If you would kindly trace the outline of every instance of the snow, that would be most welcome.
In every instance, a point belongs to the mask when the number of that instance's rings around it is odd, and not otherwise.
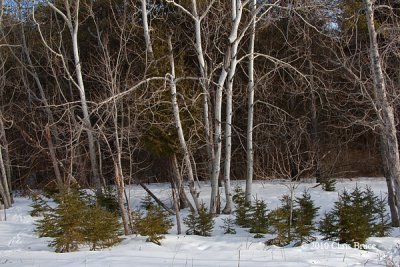
[[[184,235],[176,235],[176,228],[171,229],[171,231],[162,242],[162,246],[158,246],[152,243],[145,242],[146,238],[138,236],[128,236],[117,246],[99,251],[90,251],[84,247],[80,251],[71,253],[55,253],[48,245],[49,238],[38,238],[34,231],[36,218],[32,218],[29,214],[31,201],[27,198],[17,197],[14,206],[6,211],[7,220],[4,221],[5,214],[1,210],[0,233],[0,266],[30,267],[35,266],[39,267],[96,266],[115,267],[136,266],[141,267],[176,266],[225,266],[255,267],[262,266],[335,266],[400,266],[400,230],[394,229],[391,237],[381,238],[371,237],[364,246],[364,250],[351,248],[345,245],[323,240],[317,235],[317,241],[297,247],[290,247],[282,248],[274,246],[265,246],[264,241],[271,236],[259,239],[255,239],[246,229],[236,228],[238,234],[232,235],[224,235],[221,227],[223,219],[230,215],[220,215],[217,219],[212,237],[205,237]],[[254,182],[254,196],[267,202],[269,210],[279,206],[279,200],[283,194],[289,194],[289,189],[293,184],[276,181],[261,182]],[[300,195],[305,189],[309,190],[317,205],[321,207],[320,214],[332,208],[338,196],[338,192],[325,192],[314,183],[295,184],[296,190],[296,195]],[[339,180],[336,186],[337,191],[353,188],[357,185],[362,188],[369,186],[378,194],[386,194],[386,184],[384,179],[360,178],[352,180]],[[171,195],[168,184],[152,184],[148,187],[168,205],[171,200]],[[128,192],[133,206],[138,206],[141,198],[146,194],[140,187],[131,187]],[[210,187],[205,183],[201,183],[201,198],[204,202],[209,203]],[[237,185],[244,186],[244,181],[234,181],[233,186]],[[188,211],[184,211],[181,216],[186,216]]]

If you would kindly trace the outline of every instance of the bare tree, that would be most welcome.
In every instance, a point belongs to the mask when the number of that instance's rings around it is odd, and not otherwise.
[[[370,58],[371,73],[374,81],[374,100],[375,108],[380,124],[380,129],[381,155],[384,168],[386,168],[385,175],[389,175],[388,186],[394,185],[394,197],[398,211],[400,208],[400,168],[399,149],[397,137],[394,109],[388,97],[388,92],[386,87],[386,83],[382,68],[382,60],[380,55],[374,19],[374,0],[364,0],[370,43],[370,50],[369,54]]]
[[[246,153],[247,161],[247,168],[246,185],[245,194],[246,202],[250,203],[252,195],[252,185],[254,169],[254,160],[253,139],[254,117],[254,92],[255,88],[254,77],[254,48],[256,29],[256,20],[257,19],[253,18],[250,35],[249,43],[249,47],[248,78],[248,105],[247,109],[248,111],[247,134],[247,155]],[[256,7],[257,1],[253,0],[250,4],[251,6],[252,16],[256,17]]]
[[[63,54],[52,49],[43,36],[40,27],[38,27],[42,40],[46,47],[63,61],[63,65],[69,77],[79,92],[81,108],[82,110],[84,127],[88,138],[89,152],[94,188],[100,189],[102,185],[100,178],[96,149],[95,140],[93,133],[93,127],[90,120],[88,104],[87,102],[85,86],[82,73],[81,61],[79,53],[78,33],[79,29],[80,0],[75,1],[73,5],[67,0],[63,2],[65,11],[63,11],[50,1],[46,1],[50,8],[59,15],[63,19],[67,26],[71,37],[71,42],[73,53],[74,69],[76,77],[76,81],[70,73],[69,69]]]
[[[171,99],[174,118],[179,140],[180,145],[184,155],[184,160],[187,170],[188,177],[189,183],[189,189],[193,199],[196,210],[199,210],[200,205],[199,200],[199,194],[195,186],[195,181],[193,169],[192,164],[190,157],[190,153],[186,142],[184,134],[180,117],[180,112],[177,97],[176,83],[175,66],[173,52],[172,42],[172,38],[170,35],[168,38],[169,55],[171,72],[169,76],[170,80],[169,79],[171,94]]]

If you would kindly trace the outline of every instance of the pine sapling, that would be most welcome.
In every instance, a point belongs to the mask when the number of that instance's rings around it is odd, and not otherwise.
[[[387,211],[387,198],[383,197],[381,193],[379,200],[378,198],[376,204],[376,220],[373,227],[374,227],[373,231],[375,236],[380,237],[388,236],[390,233],[392,228],[391,227],[391,221],[389,215]]]
[[[198,213],[197,227],[198,235],[203,236],[211,236],[214,226],[214,220],[213,215],[209,212],[208,211],[203,202],[200,206]]]
[[[296,198],[296,209],[294,221],[295,223],[294,230],[296,237],[300,244],[307,242],[315,241],[315,237],[311,236],[316,229],[315,223],[314,221],[317,215],[319,208],[315,206],[314,202],[312,201],[311,196],[307,191],[304,191],[301,197]]]
[[[224,234],[236,234],[235,225],[235,220],[233,218],[229,217],[227,218],[222,219],[224,224],[221,226],[220,227],[224,230]]]
[[[168,232],[172,226],[172,220],[168,216],[168,215],[161,207],[157,205],[150,206],[145,215],[143,213],[137,212],[134,217],[134,226],[138,233],[143,236],[148,236],[146,241],[154,243],[161,246],[161,240],[165,238],[165,236]]]
[[[183,223],[187,226],[186,234],[189,235],[198,235],[197,224],[197,214],[195,210],[191,210],[187,217],[183,219]]]
[[[264,234],[268,233],[268,228],[267,211],[267,207],[266,202],[262,200],[256,199],[254,206],[250,215],[251,220],[250,227],[250,233],[255,233],[255,238],[261,238],[265,235]]]
[[[31,197],[33,203],[31,204],[32,210],[31,209],[30,214],[32,217],[45,216],[43,215],[51,209],[47,202],[43,197],[43,196],[38,193],[35,192]]]
[[[251,204],[247,202],[245,197],[245,193],[241,187],[237,187],[234,189],[234,193],[232,198],[235,205],[235,210],[236,224],[242,227],[250,227],[249,213],[250,213],[251,208]]]

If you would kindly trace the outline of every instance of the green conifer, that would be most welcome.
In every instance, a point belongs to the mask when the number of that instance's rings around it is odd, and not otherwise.
[[[292,224],[290,219],[291,215],[291,206],[292,206],[290,198],[288,195],[284,195],[281,199],[282,206],[272,211],[268,214],[268,220],[273,232],[277,235],[275,238],[267,241],[267,245],[272,245],[285,246],[291,242],[292,230]]]
[[[119,225],[118,219],[116,215],[94,205],[92,197],[84,192],[73,190],[72,191],[56,194],[53,199],[58,205],[54,208],[50,208],[45,211],[43,219],[38,221],[36,231],[40,237],[50,237],[54,239],[48,245],[55,248],[56,252],[69,252],[78,250],[80,244],[88,244],[92,250],[113,245],[119,241],[118,237]]]
[[[79,193],[75,192],[69,192],[71,193],[57,194],[56,199],[59,204],[56,208],[49,210],[49,212],[45,214],[44,218],[38,222],[36,231],[40,237],[50,237],[54,238],[48,245],[55,248],[57,252],[67,252],[76,251],[79,245],[85,241],[82,231],[82,227],[86,220],[85,215],[86,205],[80,198]]]
[[[189,235],[197,235],[198,233],[197,227],[198,219],[197,212],[196,214],[195,210],[191,210],[187,217],[183,219],[183,223],[187,226],[186,234]]]
[[[241,187],[237,187],[234,189],[234,193],[232,198],[234,203],[235,203],[235,210],[236,224],[242,227],[250,227],[250,222],[249,218],[250,218],[249,214],[251,210],[251,204],[247,202],[246,201],[245,197],[245,193]]]
[[[144,216],[142,212],[137,212],[134,216],[134,226],[138,233],[143,236],[148,236],[147,242],[151,242],[161,246],[161,241],[165,236],[168,232],[172,226],[172,220],[168,216],[168,215],[160,206],[156,205],[149,205],[146,213]]]
[[[307,191],[304,191],[301,197],[296,198],[296,206],[294,214],[295,214],[294,223],[294,231],[295,237],[299,242],[301,244],[305,242],[308,242],[316,240],[312,237],[312,233],[316,230],[315,222],[314,221],[317,215],[319,208],[315,206],[314,202],[312,201],[311,196]]]
[[[99,248],[104,248],[112,246],[120,242],[120,238],[118,237],[120,233],[121,225],[116,214],[109,211],[102,207],[96,205],[87,207],[86,220],[83,229],[83,234],[85,238],[85,241],[93,251]]]
[[[387,211],[387,199],[381,195],[380,197],[376,202],[376,220],[373,226],[373,232],[375,236],[380,237],[388,236],[390,234],[391,230],[391,221]]]
[[[388,234],[384,229],[390,229],[386,224],[388,223],[384,202],[381,203],[379,198],[374,195],[373,191],[369,188],[363,191],[358,186],[350,193],[345,190],[342,192],[332,211],[326,214],[324,219],[320,222],[320,230],[325,239],[329,239],[343,243],[349,243],[352,247],[356,243],[362,244],[372,235]]]
[[[336,181],[336,180],[331,178],[325,177],[327,178],[323,178],[321,182],[322,188],[325,191],[331,192],[335,191]]]
[[[250,225],[250,233],[255,233],[255,238],[260,238],[264,236],[264,234],[268,233],[268,228],[267,211],[267,207],[266,202],[262,200],[256,199],[254,206],[250,215],[251,220]]]
[[[38,193],[34,193],[31,197],[33,203],[31,204],[32,210],[30,211],[30,215],[33,217],[44,216],[45,213],[50,210],[50,208],[49,206],[42,196]]]
[[[120,214],[120,210],[118,202],[116,190],[111,187],[108,187],[101,192],[96,194],[96,201],[97,205],[104,208],[108,211],[114,213]]]
[[[224,224],[221,226],[220,227],[224,230],[224,234],[236,234],[236,231],[234,227],[235,223],[235,220],[233,218],[229,217],[230,218],[226,218],[222,219]]]
[[[191,211],[187,217],[183,219],[184,224],[188,227],[187,228],[186,234],[191,235],[210,236],[212,232],[214,226],[214,222],[213,215],[207,211],[207,208],[206,208],[204,203],[202,203],[197,213],[193,210]]]

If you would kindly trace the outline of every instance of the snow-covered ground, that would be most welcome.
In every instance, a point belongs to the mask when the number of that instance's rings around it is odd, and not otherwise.
[[[33,231],[35,219],[29,215],[31,200],[24,198],[16,198],[14,206],[7,211],[7,220],[4,222],[4,214],[1,210],[0,233],[0,266],[13,266],[17,267],[32,266],[44,267],[91,266],[118,267],[171,266],[213,266],[248,267],[269,266],[389,266],[391,262],[400,267],[400,231],[394,229],[391,237],[379,238],[370,238],[366,245],[366,250],[355,249],[317,238],[316,242],[297,247],[282,248],[273,246],[267,246],[263,243],[267,238],[256,239],[244,229],[237,228],[237,235],[224,235],[221,228],[222,220],[228,215],[222,215],[217,218],[212,237],[205,237],[182,235],[176,235],[176,229],[172,228],[170,233],[162,242],[162,247],[145,241],[145,237],[130,236],[126,238],[117,246],[101,251],[89,251],[86,247],[77,252],[60,254],[55,252],[46,245],[49,239],[38,238]],[[266,201],[270,210],[276,208],[282,195],[289,192],[287,183],[258,181],[254,185],[254,195]],[[331,209],[338,196],[337,192],[324,192],[313,183],[300,183],[296,189],[296,194],[300,195],[304,189],[308,189],[317,205],[321,207],[320,214],[327,210]],[[338,191],[353,188],[357,185],[361,187],[369,186],[377,193],[386,193],[386,185],[384,179],[375,179],[362,178],[352,180],[340,180],[336,187]],[[166,203],[170,202],[171,196],[168,184],[153,184],[148,187]],[[133,206],[138,205],[145,193],[140,187],[131,187],[129,193]],[[201,184],[201,198],[208,204],[210,189],[207,184]],[[233,182],[243,186],[244,181]]]

